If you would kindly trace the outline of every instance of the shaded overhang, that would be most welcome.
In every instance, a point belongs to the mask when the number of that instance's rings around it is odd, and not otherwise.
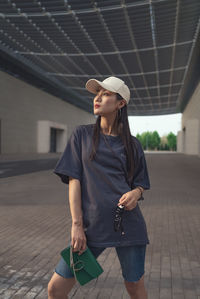
[[[200,0],[182,0],[116,1],[88,1],[74,0],[54,1],[48,0],[42,1],[2,0],[0,4],[0,64],[1,70],[5,71],[88,112],[93,113],[92,96],[85,88],[86,81],[92,77],[102,81],[109,76],[116,76],[124,80],[131,90],[131,99],[128,106],[128,115],[157,115],[183,112],[186,105],[199,79],[200,68],[199,64]]]

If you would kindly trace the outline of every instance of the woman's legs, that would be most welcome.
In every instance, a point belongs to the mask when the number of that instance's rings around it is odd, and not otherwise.
[[[67,295],[69,294],[74,285],[75,285],[76,281],[74,277],[69,278],[65,278],[54,272],[54,273],[51,279],[48,284],[48,299],[67,299],[68,297]]]
[[[144,282],[144,274],[140,279],[139,281],[135,282],[129,282],[125,280],[124,279],[124,283],[128,293],[129,293],[131,299],[147,299],[147,293],[145,289]]]
[[[48,284],[48,299],[65,299],[69,298],[67,296],[76,282],[74,275],[69,267],[65,261],[61,256],[60,259],[58,263],[55,268],[55,272],[52,277]]]
[[[70,292],[76,282],[74,278],[64,278],[59,275],[55,272],[52,277],[48,285],[48,299],[65,299],[69,298],[67,296]],[[142,278],[137,282],[128,282],[124,280],[124,283],[128,293],[129,293],[131,299],[147,299],[147,295],[146,291],[144,287],[144,276],[142,276]]]
[[[68,266],[62,257],[61,257],[55,269],[55,272],[52,277],[48,284],[48,299],[65,299],[69,298],[67,296],[73,287],[76,282],[76,281],[73,274]],[[96,258],[103,252],[105,248],[99,247],[90,247],[88,246],[91,251],[95,257]]]
[[[131,299],[147,299],[147,295],[144,284],[144,271],[145,261],[146,245],[134,245],[136,246],[116,247],[116,251],[120,262],[122,271],[122,275],[124,279],[124,283],[127,290],[129,294]]]

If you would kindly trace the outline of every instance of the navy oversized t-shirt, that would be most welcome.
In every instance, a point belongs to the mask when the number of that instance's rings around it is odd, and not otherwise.
[[[69,184],[69,176],[80,180],[81,186],[81,194],[83,218],[83,223],[88,246],[103,247],[111,247],[124,246],[149,243],[145,221],[140,209],[139,204],[133,209],[129,211],[125,210],[123,216],[123,228],[125,234],[121,234],[121,231],[115,232],[113,225],[116,207],[122,195],[138,186],[142,186],[145,190],[150,189],[150,184],[145,157],[142,147],[137,137],[131,136],[135,139],[139,156],[139,163],[130,186],[126,179],[126,161],[125,148],[119,136],[106,135],[107,140],[116,154],[115,156],[110,148],[106,145],[102,131],[100,134],[100,138],[95,159],[90,161],[89,157],[92,147],[92,137],[94,124],[88,124],[86,125],[79,125],[74,128],[68,140],[64,151],[53,172],[59,176],[64,183]]]

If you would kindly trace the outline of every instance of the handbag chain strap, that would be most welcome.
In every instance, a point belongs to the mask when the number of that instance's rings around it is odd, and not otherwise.
[[[72,246],[70,246],[70,264],[73,269],[74,274],[77,281],[76,272],[74,266],[73,254],[72,250]]]
[[[77,281],[78,281],[76,274],[76,271],[78,271],[84,268],[84,261],[82,261],[80,260],[74,263],[73,257],[73,253],[72,246],[70,246],[70,264],[73,269],[74,274]],[[79,263],[81,263],[81,261],[83,265],[79,268],[75,268],[75,265]],[[96,281],[97,283],[98,278],[97,276]]]
[[[73,269],[74,274],[77,281],[76,272],[77,271],[78,271],[84,268],[84,261],[80,260],[79,260],[74,263],[73,254],[72,246],[70,246],[70,264]],[[82,264],[81,267],[77,268],[75,268],[77,264],[78,264],[80,263]]]

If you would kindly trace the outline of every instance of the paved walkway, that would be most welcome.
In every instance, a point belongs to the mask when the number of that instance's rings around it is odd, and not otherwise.
[[[189,156],[182,154],[158,154],[146,153],[146,157],[151,181],[151,189],[144,194],[145,201],[140,204],[147,223],[151,245],[147,248],[145,281],[150,299],[200,299],[200,202],[200,158],[196,156]],[[0,299],[13,298],[28,298],[47,299],[47,284],[59,259],[60,250],[65,247],[69,239],[71,221],[67,197],[68,189],[53,172],[49,170],[0,179]],[[94,280],[82,287],[76,284],[70,294],[69,298],[78,299],[117,299],[129,298],[124,286],[119,263],[114,248],[108,248],[97,258],[104,270],[98,281]]]

